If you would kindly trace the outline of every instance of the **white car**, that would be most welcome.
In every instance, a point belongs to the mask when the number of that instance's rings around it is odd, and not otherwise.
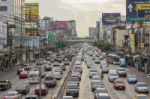
[[[54,66],[59,66],[59,63],[58,62],[54,62],[53,65]]]
[[[116,70],[110,70],[108,75],[108,79],[111,83],[112,82],[116,79],[119,78],[117,73]]]
[[[11,91],[7,92],[7,94],[2,98],[5,99],[21,99],[21,94],[19,92],[15,91]]]
[[[53,75],[53,77],[57,79],[58,80],[62,79],[60,78],[62,77],[60,72],[54,72]]]

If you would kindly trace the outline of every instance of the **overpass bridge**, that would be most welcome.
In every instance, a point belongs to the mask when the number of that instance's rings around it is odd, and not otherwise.
[[[79,42],[83,43],[84,42],[92,43],[96,40],[93,38],[70,38],[72,39],[68,39],[67,41],[72,42]]]

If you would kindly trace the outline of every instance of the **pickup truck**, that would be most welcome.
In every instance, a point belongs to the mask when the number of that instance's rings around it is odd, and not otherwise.
[[[6,90],[12,87],[10,86],[12,85],[10,81],[8,80],[1,80],[0,83],[0,90]]]

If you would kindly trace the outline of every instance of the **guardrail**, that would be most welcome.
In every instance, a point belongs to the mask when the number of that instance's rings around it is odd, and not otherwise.
[[[54,98],[55,99],[62,99],[63,97],[64,91],[66,87],[68,80],[68,79],[72,72],[76,58],[74,58],[70,66],[69,71],[60,89],[58,93]]]

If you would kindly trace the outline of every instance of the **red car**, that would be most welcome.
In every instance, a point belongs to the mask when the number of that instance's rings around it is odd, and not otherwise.
[[[28,72],[24,70],[25,71],[22,71],[20,72],[19,77],[20,79],[24,78],[28,78]]]
[[[117,79],[116,79],[113,84],[113,87],[117,90],[125,90],[125,82],[123,80]]]
[[[48,90],[46,86],[45,85],[41,85],[41,89],[40,91],[40,86],[37,86],[36,90],[35,88],[35,95],[38,95],[39,97],[41,91],[41,95],[44,96],[48,94]]]

